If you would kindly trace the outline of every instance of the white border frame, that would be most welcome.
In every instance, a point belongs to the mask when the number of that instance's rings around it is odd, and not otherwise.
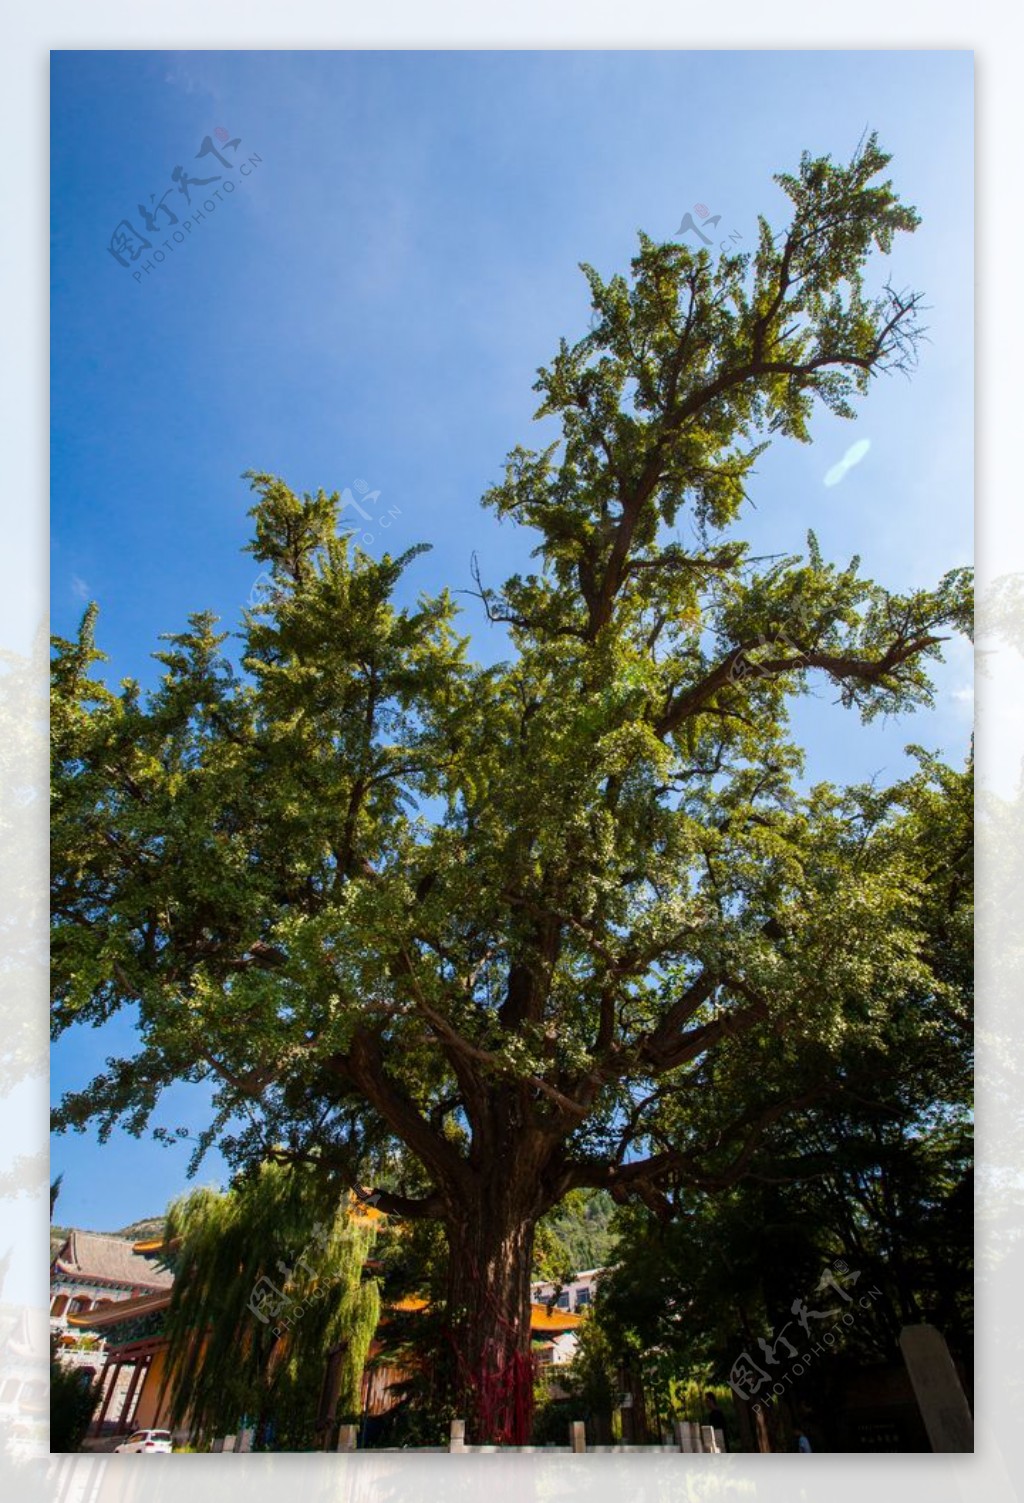
[[[8,17],[0,62],[7,207],[7,360],[2,363],[0,411],[9,424],[0,575],[0,646],[26,655],[46,610],[48,50],[52,48],[243,49],[479,48],[484,49],[967,49],[976,52],[978,253],[978,568],[983,620],[996,578],[1024,574],[1024,515],[1018,499],[1019,359],[1022,336],[1020,171],[1021,13],[1005,5],[895,7],[877,0],[830,13],[809,0],[792,0],[781,16],[747,0],[698,11],[638,0],[628,7],[590,0],[524,0],[507,12],[455,0],[399,0],[364,8],[304,0],[282,7],[267,0],[133,4],[126,0],[54,1]],[[1020,1180],[1021,1117],[1013,1100],[1023,1066],[1017,1013],[1022,969],[1016,935],[1022,885],[1013,879],[1021,806],[987,804],[979,846],[979,1077],[982,1082],[979,1144],[984,1194],[979,1206],[978,1450],[974,1457],[584,1457],[232,1456],[230,1460],[196,1456],[168,1463],[99,1457],[16,1459],[0,1431],[0,1477],[7,1496],[81,1503],[140,1498],[157,1503],[180,1496],[186,1468],[191,1503],[243,1490],[254,1503],[300,1488],[305,1502],[330,1498],[454,1503],[498,1490],[508,1503],[555,1498],[689,1499],[744,1495],[761,1499],[902,1500],[908,1489],[927,1488],[929,1503],[985,1497],[987,1503],[1009,1503],[1024,1472],[1016,1456],[1024,1413],[1024,1326],[1011,1251],[1024,1226]],[[998,752],[1022,760],[1024,616],[1003,610],[986,623],[987,674],[979,680],[979,765],[983,789]],[[0,902],[28,937],[44,945],[45,807],[41,796],[16,847],[0,853]],[[19,1092],[20,1139],[6,1145],[11,1161],[25,1155],[22,1192],[38,1212],[39,1308],[47,1308],[42,1238],[47,1210],[45,1075],[28,1071]],[[38,791],[46,786],[37,706],[46,653],[32,652],[38,679],[19,701],[0,696],[4,737],[21,736],[21,765]],[[43,967],[26,972],[23,961],[2,1025],[23,1035],[27,1064],[40,1071],[45,1054]],[[4,1221],[15,1206],[0,1198]]]

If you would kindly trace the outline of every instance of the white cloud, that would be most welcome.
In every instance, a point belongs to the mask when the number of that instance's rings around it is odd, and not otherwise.
[[[974,713],[975,693],[973,684],[967,684],[954,689],[950,692],[950,696],[959,710],[965,713],[968,719],[973,718]]]
[[[84,602],[88,601],[90,597],[88,584],[78,576],[73,574],[71,578],[71,586],[72,592],[76,598]]]
[[[849,470],[859,463],[867,454],[871,446],[871,441],[867,439],[861,439],[848,448],[842,459],[827,472],[824,478],[824,483],[828,488],[839,484]]]

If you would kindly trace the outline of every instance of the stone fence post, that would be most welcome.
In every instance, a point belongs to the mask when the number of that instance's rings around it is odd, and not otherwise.
[[[690,1453],[701,1452],[705,1449],[701,1433],[701,1427],[693,1422],[683,1420],[675,1422],[676,1441],[680,1451]]]
[[[914,1392],[933,1452],[958,1453],[974,1453],[973,1417],[944,1338],[937,1328],[927,1323],[903,1327],[900,1334],[900,1346]]]

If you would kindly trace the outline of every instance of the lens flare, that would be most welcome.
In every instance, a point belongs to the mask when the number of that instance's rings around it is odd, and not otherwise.
[[[825,485],[829,487],[837,485],[845,476],[847,472],[861,461],[867,454],[871,446],[871,441],[867,439],[862,439],[853,444],[838,463],[828,470],[824,478]]]

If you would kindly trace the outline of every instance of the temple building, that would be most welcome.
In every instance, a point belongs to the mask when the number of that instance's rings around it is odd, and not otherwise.
[[[160,1241],[134,1243],[121,1237],[73,1229],[57,1250],[50,1267],[50,1332],[56,1338],[61,1361],[98,1380],[102,1371],[106,1391],[100,1409],[115,1415],[119,1426],[134,1414],[138,1374],[123,1364],[111,1373],[106,1338],[112,1323],[104,1317],[114,1310],[120,1321],[128,1308],[155,1298],[169,1299],[174,1274],[159,1264]]]
[[[170,1289],[174,1275],[158,1263],[161,1241],[133,1243],[122,1237],[72,1229],[50,1263],[50,1331],[64,1332],[71,1316],[80,1316],[114,1303]]]

